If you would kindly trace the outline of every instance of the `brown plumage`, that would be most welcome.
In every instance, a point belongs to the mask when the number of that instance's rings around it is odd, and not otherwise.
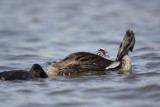
[[[78,73],[86,71],[104,71],[106,67],[112,63],[113,61],[106,59],[102,57],[101,56],[86,52],[76,52],[78,53],[73,53],[68,56],[64,59],[57,63],[52,63],[48,64],[47,73],[49,75],[54,75],[58,74],[63,75],[69,75]],[[50,72],[51,69],[51,74]],[[52,68],[53,66],[53,70]]]
[[[132,52],[134,47],[135,42],[135,38],[134,35],[135,35],[133,31],[132,30],[128,30],[127,29],[126,34],[123,39],[122,43],[120,45],[118,53],[116,60],[118,61],[119,60],[126,54],[128,54],[129,50]]]
[[[47,73],[49,76],[62,75],[68,75],[75,74],[86,71],[103,71],[111,69],[113,70],[115,69],[126,70],[130,70],[131,66],[130,61],[130,57],[129,59],[128,52],[129,50],[132,51],[135,43],[135,40],[133,31],[129,30],[125,32],[127,33],[126,34],[124,38],[122,43],[121,43],[119,51],[117,57],[116,61],[112,61],[102,57],[103,56],[101,56],[87,52],[79,52],[73,53],[69,55],[65,58],[59,62],[55,63],[49,63],[47,69]]]

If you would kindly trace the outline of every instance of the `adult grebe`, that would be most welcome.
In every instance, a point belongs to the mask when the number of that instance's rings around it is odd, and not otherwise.
[[[130,51],[132,52],[135,42],[134,32],[132,30],[128,30],[127,29],[126,34],[120,46],[116,60],[114,61],[104,58],[102,56],[94,54],[87,52],[79,52],[73,53],[69,55],[65,58],[59,62],[53,63],[49,63],[47,67],[47,72],[48,76],[64,75],[68,75],[75,74],[86,71],[98,71],[113,70],[130,70],[131,68],[131,61],[129,55],[128,57],[128,52]]]

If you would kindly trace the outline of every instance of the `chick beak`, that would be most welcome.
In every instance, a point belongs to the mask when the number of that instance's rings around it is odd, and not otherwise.
[[[107,53],[106,52],[105,57],[110,58],[109,54]]]

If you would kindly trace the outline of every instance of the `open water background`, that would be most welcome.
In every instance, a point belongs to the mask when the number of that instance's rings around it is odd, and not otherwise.
[[[79,75],[75,77],[59,77],[43,79],[38,79],[26,81],[10,81],[0,82],[0,106],[3,107],[98,107],[148,107],[158,107],[160,104],[160,51],[160,0],[116,0],[118,1],[110,0],[0,0],[0,72],[19,69],[29,70],[33,63],[38,63],[46,70],[47,62],[58,61],[71,53],[79,51],[85,51],[95,53],[96,50],[102,47],[106,49],[110,55],[112,60],[116,59],[117,52],[120,44],[127,29],[131,29],[135,32],[136,40],[134,51],[130,54],[132,61],[132,74],[119,74],[116,72],[104,73],[94,72],[90,72]]]

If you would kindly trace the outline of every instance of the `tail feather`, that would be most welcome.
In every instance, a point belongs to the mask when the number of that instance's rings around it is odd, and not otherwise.
[[[129,50],[130,51],[132,52],[134,47],[135,42],[135,38],[134,35],[135,35],[133,31],[131,30],[127,30],[126,33],[126,35],[125,35],[121,44],[119,48],[118,54],[116,59],[117,61],[121,59],[124,55],[128,54]]]

